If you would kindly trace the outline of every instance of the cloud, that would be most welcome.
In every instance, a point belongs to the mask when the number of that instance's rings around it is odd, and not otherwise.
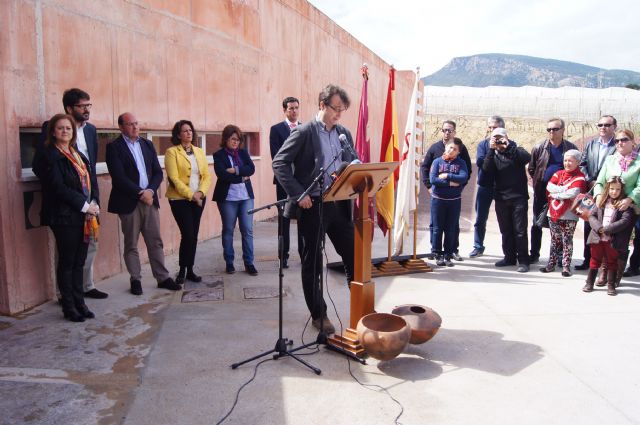
[[[421,65],[421,75],[428,75],[438,70],[454,57],[493,52],[527,55],[571,61],[604,68],[629,69],[640,71],[640,44],[634,42],[640,38],[640,26],[635,20],[640,13],[640,3],[635,0],[613,0],[605,3],[592,0],[561,2],[550,0],[532,1],[520,4],[507,0],[487,0],[480,2],[469,0],[452,0],[437,2],[418,0],[397,0],[393,2],[378,0],[352,0],[348,2],[333,0],[311,0],[310,2],[386,61],[393,64],[399,69],[411,69]]]

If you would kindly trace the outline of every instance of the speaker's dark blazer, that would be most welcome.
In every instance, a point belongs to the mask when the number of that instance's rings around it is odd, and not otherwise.
[[[91,187],[91,192],[88,196],[84,193],[79,175],[70,161],[54,146],[50,145],[44,148],[39,154],[43,198],[41,212],[41,224],[52,226],[83,226],[86,214],[81,211],[85,203],[95,199],[98,203],[97,190],[97,182],[95,174],[91,172],[88,160],[83,154],[79,152],[81,157],[90,173]]]
[[[154,191],[153,204],[159,208],[159,204],[157,192],[163,179],[163,173],[154,147],[151,141],[140,137],[139,141],[144,159],[149,183],[147,188],[140,188],[139,183],[139,173],[133,156],[122,135],[106,145],[106,163],[112,179],[112,187],[108,205],[108,211],[117,214],[128,214],[134,211],[139,201],[139,193],[144,189],[150,189]]]
[[[92,175],[96,177],[96,168],[98,148],[97,137],[97,130],[95,126],[87,122],[83,129],[84,136],[88,151],[88,159]],[[45,147],[44,144],[46,140],[47,130],[49,121],[45,121],[42,126],[40,137],[36,148],[36,152],[32,164],[32,170],[37,177],[42,181],[43,179],[43,173],[41,165],[38,162],[41,157],[37,154],[43,151]],[[95,189],[97,194],[95,199],[99,199],[99,193],[97,185]]]
[[[233,167],[227,153],[223,147],[213,154],[214,165],[214,169],[217,179],[212,198],[215,202],[224,202],[227,197],[230,185],[233,184],[242,183],[242,177],[249,177],[255,173],[255,166],[247,151],[243,149],[239,149],[239,156],[243,164],[238,170],[240,172],[232,174],[226,171],[227,169]],[[251,199],[255,199],[250,178],[244,182],[247,189],[248,194]]]
[[[285,140],[290,136],[291,130],[289,126],[285,121],[281,121],[280,123],[276,124],[271,127],[269,136],[270,146],[270,152],[272,160],[282,146]],[[278,184],[277,180],[274,175],[273,183],[277,185]]]
[[[324,163],[324,157],[320,143],[319,131],[321,123],[314,119],[295,128],[291,133],[272,161],[272,166],[275,176],[290,197],[297,197],[302,194],[318,174]],[[295,200],[288,202],[285,208],[285,216],[294,218],[297,207]],[[350,131],[338,124],[335,129],[340,134],[345,134],[348,142],[353,148],[353,141]],[[345,150],[342,154],[343,161],[350,162],[356,158]]]

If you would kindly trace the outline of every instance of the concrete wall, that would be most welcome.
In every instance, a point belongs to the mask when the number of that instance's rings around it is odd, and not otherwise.
[[[26,229],[23,193],[39,189],[39,183],[22,178],[19,142],[19,127],[39,127],[42,122],[62,109],[61,96],[66,88],[79,87],[89,92],[93,105],[91,121],[100,129],[115,129],[117,116],[126,110],[135,113],[143,129],[168,130],[177,119],[191,119],[198,130],[219,131],[229,122],[260,135],[260,153],[255,159],[257,170],[253,178],[257,206],[275,199],[268,142],[269,127],[282,118],[281,99],[289,95],[301,98],[301,120],[311,119],[317,109],[317,93],[327,82],[342,85],[352,97],[352,105],[342,121],[355,132],[361,84],[360,67],[365,61],[370,67],[369,97],[372,158],[378,158],[389,65],[305,0],[0,0],[0,124],[2,172],[0,176],[0,313],[13,314],[42,303],[53,296],[53,240],[47,228]],[[124,270],[117,216],[105,213],[102,217],[102,231],[95,269],[97,280]],[[176,250],[180,235],[165,199],[161,200],[162,231],[166,253]],[[403,129],[414,73],[402,71],[396,79],[399,126]],[[216,206],[210,203],[205,210],[200,235],[203,240],[219,234],[220,222]],[[108,173],[99,176],[102,203],[106,207],[111,181]],[[273,213],[266,211],[255,218],[261,220]],[[141,241],[142,254],[147,255]]]

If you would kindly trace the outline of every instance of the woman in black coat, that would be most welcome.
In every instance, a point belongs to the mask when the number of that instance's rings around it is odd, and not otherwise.
[[[215,172],[217,179],[212,199],[217,203],[222,221],[222,238],[223,254],[226,265],[226,272],[230,274],[235,272],[234,261],[233,234],[236,221],[238,221],[242,239],[243,262],[246,272],[251,275],[257,275],[258,273],[254,265],[252,215],[248,215],[247,211],[253,208],[254,195],[250,179],[255,171],[255,167],[247,151],[240,148],[243,133],[236,125],[227,125],[222,132],[221,148],[213,155]]]
[[[50,227],[55,237],[58,253],[57,278],[64,318],[74,322],[82,322],[87,318],[96,317],[85,304],[83,289],[83,267],[86,258],[89,238],[97,236],[98,231],[97,216],[99,212],[96,176],[92,174],[88,159],[76,149],[77,126],[71,115],[57,114],[48,122],[46,146],[37,159],[41,171],[43,200],[41,214],[42,223]]]

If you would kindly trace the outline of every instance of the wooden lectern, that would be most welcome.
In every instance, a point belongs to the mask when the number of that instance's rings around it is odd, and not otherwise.
[[[374,312],[375,294],[375,288],[374,283],[371,279],[371,259],[372,221],[368,211],[368,198],[372,196],[386,184],[386,178],[392,174],[399,164],[398,162],[386,162],[382,163],[351,164],[344,170],[322,198],[324,202],[352,199],[358,198],[360,207],[359,214],[355,221],[354,250],[354,279],[351,283],[350,290],[350,316],[349,327],[340,335],[335,335],[328,339],[328,344],[344,349],[360,357],[364,355],[364,350],[357,336],[356,327],[360,319],[364,316]]]

